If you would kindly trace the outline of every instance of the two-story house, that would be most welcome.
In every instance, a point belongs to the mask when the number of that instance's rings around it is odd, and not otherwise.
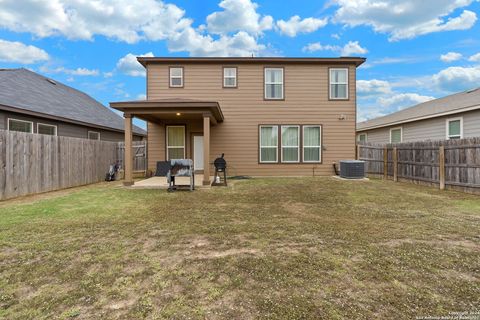
[[[355,155],[356,91],[356,68],[364,62],[364,58],[349,57],[333,58],[179,58],[139,57],[138,61],[147,69],[147,99],[143,101],[119,102],[111,103],[111,107],[124,112],[127,144],[131,142],[131,130],[132,116],[146,120],[148,124],[148,165],[153,171],[157,161],[181,158],[193,158],[195,170],[203,170],[203,184],[209,184],[212,161],[223,152],[228,163],[229,175],[272,176],[305,176],[333,174],[332,163],[342,159],[352,159]],[[126,159],[126,184],[132,184],[130,160]]]

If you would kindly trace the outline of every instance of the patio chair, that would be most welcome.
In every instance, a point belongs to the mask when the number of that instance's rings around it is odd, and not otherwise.
[[[155,176],[161,176],[166,177],[171,168],[171,166],[170,161],[157,161],[156,168]]]

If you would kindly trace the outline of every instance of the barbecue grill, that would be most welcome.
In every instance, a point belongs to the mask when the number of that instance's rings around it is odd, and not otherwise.
[[[193,161],[190,159],[171,159],[170,162],[170,169],[167,174],[167,180],[169,184],[168,191],[172,192],[182,187],[187,188],[193,192],[195,183],[194,178],[194,172]],[[190,177],[190,185],[178,185],[175,181],[175,177],[180,177],[178,176]]]
[[[212,182],[212,186],[227,186],[227,181],[226,170],[227,164],[225,159],[224,158],[224,153],[222,153],[221,157],[216,158],[214,161],[215,172],[214,177],[214,181]],[[223,175],[223,177],[220,176]]]

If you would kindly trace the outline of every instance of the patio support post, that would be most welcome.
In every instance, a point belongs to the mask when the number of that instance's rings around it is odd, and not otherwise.
[[[132,114],[124,114],[125,122],[124,128],[125,132],[125,136],[124,165],[125,178],[123,184],[125,186],[130,186],[134,184],[133,179],[133,165],[132,142]]]
[[[210,185],[210,167],[209,163],[210,157],[210,117],[205,115],[203,117],[203,133],[204,161],[204,175],[202,184],[205,185]]]

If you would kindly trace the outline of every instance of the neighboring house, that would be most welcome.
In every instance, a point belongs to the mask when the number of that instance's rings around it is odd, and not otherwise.
[[[357,140],[362,142],[381,143],[395,143],[428,140],[435,140],[456,139],[472,137],[480,137],[480,88],[478,88],[422,103],[417,105],[388,115],[363,122],[357,123]]]
[[[0,69],[0,129],[15,131],[101,140],[110,141],[124,141],[124,121],[120,116],[86,94],[61,83],[28,70],[22,69]],[[133,140],[140,140],[146,136],[146,132],[140,128],[134,127]]]
[[[172,58],[139,57],[138,61],[147,69],[147,101],[113,102],[110,106],[125,113],[127,129],[131,122],[131,117],[137,117],[148,121],[148,167],[154,170],[156,162],[174,158],[193,158],[196,170],[203,170],[203,183],[208,185],[213,160],[224,152],[229,175],[274,176],[293,176],[333,175],[332,163],[341,159],[353,159],[355,154],[356,94],[356,68],[364,62],[363,58]],[[126,165],[126,183],[132,183],[130,166]]]

